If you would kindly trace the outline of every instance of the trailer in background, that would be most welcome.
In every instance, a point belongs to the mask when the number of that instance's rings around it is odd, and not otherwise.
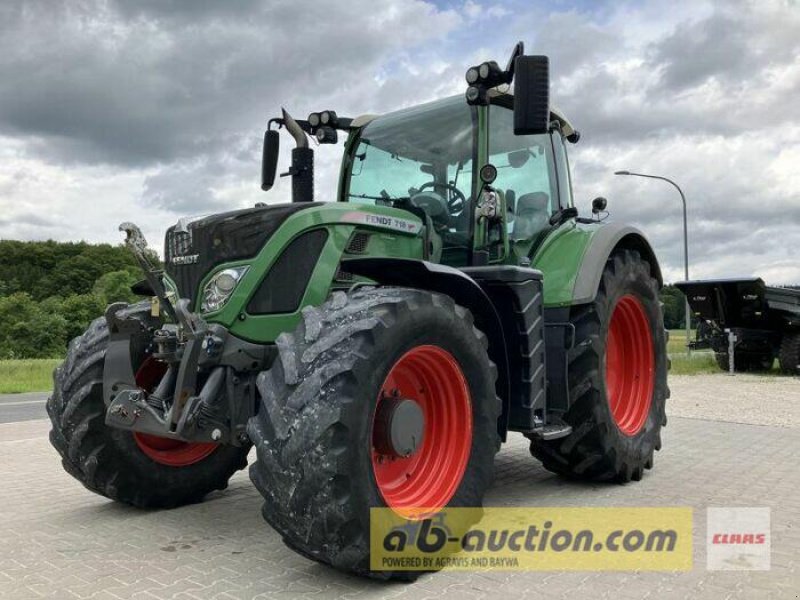
[[[690,345],[695,349],[710,348],[714,351],[716,360],[721,369],[728,371],[730,362],[729,347],[731,333],[735,336],[733,356],[735,371],[762,371],[771,369],[777,357],[782,371],[800,376],[800,290],[766,286],[763,279],[757,278],[679,282],[675,284],[687,297],[692,312],[699,322],[696,341]]]

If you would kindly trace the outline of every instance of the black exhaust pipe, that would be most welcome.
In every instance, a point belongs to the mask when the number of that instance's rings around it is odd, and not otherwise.
[[[309,146],[306,134],[297,122],[288,114],[286,110],[282,109],[284,125],[295,140],[296,146],[292,151],[292,164],[289,172],[292,176],[292,202],[312,202],[314,195],[314,151]]]

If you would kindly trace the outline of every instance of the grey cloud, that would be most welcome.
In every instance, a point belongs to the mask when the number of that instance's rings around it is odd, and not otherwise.
[[[317,96],[348,82],[370,77],[381,58],[450,28],[455,15],[438,12],[421,2],[409,2],[388,11],[388,4],[364,0],[337,5],[336,19],[309,20],[320,5],[313,2],[260,2],[256,11],[221,10],[222,3],[203,3],[196,12],[190,10],[196,3],[138,4],[133,17],[125,21],[118,5],[101,3],[63,4],[54,9],[49,3],[32,3],[5,10],[10,22],[0,46],[0,133],[39,138],[33,148],[54,161],[100,163],[142,166],[191,157],[221,148],[225,135],[257,129],[282,102],[295,102],[309,95]],[[165,13],[177,17],[165,21]]]
[[[151,19],[172,19],[184,21],[188,19],[194,21],[204,18],[221,17],[225,18],[249,16],[259,12],[260,0],[236,0],[228,2],[220,2],[216,0],[138,0],[134,2],[129,2],[117,0],[114,4],[122,15],[129,17],[143,17]]]
[[[650,54],[650,64],[661,71],[661,87],[674,93],[705,83],[712,79],[732,85],[745,84],[757,84],[769,66],[794,61],[800,45],[797,34],[798,16],[791,11],[775,10],[776,5],[764,2],[757,11],[758,5],[752,2],[735,1],[716,4],[712,16],[698,22],[683,25],[652,48]]]
[[[551,55],[554,100],[583,132],[581,143],[571,148],[577,202],[585,215],[594,196],[608,196],[613,219],[639,224],[651,238],[670,277],[680,278],[682,267],[680,204],[674,190],[663,184],[612,176],[615,169],[650,171],[676,178],[684,188],[690,201],[692,268],[696,275],[737,275],[767,269],[771,274],[798,272],[776,266],[795,261],[800,241],[800,195],[790,186],[776,187],[770,168],[781,151],[800,145],[800,124],[797,117],[800,12],[775,2],[718,3],[707,10],[696,3],[622,3],[595,13],[523,6],[508,23],[514,37],[489,39],[479,25],[424,3],[358,0],[338,4],[334,13],[313,18],[328,9],[320,2],[175,0],[127,2],[25,0],[0,4],[0,132],[25,142],[27,155],[80,172],[103,163],[119,173],[142,172],[138,201],[130,204],[157,229],[165,215],[214,211],[252,203],[289,199],[285,179],[267,196],[257,186],[260,136],[265,122],[282,104],[299,117],[311,110],[335,108],[344,114],[379,112],[463,91],[464,59],[504,59],[514,40],[524,38],[529,51]],[[317,188],[326,200],[335,187],[339,147],[318,149]],[[670,12],[670,25],[641,37],[627,18],[630,13],[654,23]],[[34,225],[18,223],[20,235],[40,235]],[[19,186],[5,178],[11,194]]]
[[[716,4],[709,15],[696,21],[684,20],[670,33],[641,48],[631,48],[625,37],[596,25],[589,16],[575,13],[552,15],[538,25],[535,47],[550,55],[554,80],[554,95],[559,106],[574,118],[586,142],[613,145],[661,136],[688,135],[731,135],[749,131],[756,127],[780,129],[795,121],[795,105],[800,94],[800,79],[796,79],[779,93],[765,94],[780,76],[780,69],[791,68],[800,52],[800,11],[782,9],[767,3],[734,2]],[[637,57],[642,59],[637,72],[620,75],[618,64]],[[713,85],[720,95],[715,99]]]
[[[0,225],[19,225],[30,226],[38,228],[52,228],[57,226],[57,222],[51,219],[49,219],[39,214],[29,213],[14,214],[13,219],[9,218],[0,218]]]
[[[723,14],[718,14],[710,18],[688,26],[680,28],[656,47],[652,54],[652,63],[655,68],[660,68],[662,88],[674,93],[703,83],[711,77],[729,79],[735,74],[753,75],[748,68],[752,66],[754,58],[748,51],[748,38],[745,24]]]

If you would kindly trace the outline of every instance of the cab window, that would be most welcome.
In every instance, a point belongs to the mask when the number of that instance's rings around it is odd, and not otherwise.
[[[550,134],[518,136],[513,133],[513,111],[502,106],[491,105],[489,119],[490,137],[489,148],[490,162],[497,167],[498,174],[494,187],[504,192],[508,209],[508,220],[509,236],[512,241],[522,241],[531,240],[548,227],[550,217],[558,207],[558,184],[556,179]]]

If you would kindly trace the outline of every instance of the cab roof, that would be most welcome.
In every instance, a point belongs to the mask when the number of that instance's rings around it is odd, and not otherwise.
[[[551,104],[550,108],[551,120],[557,120],[560,124],[563,135],[566,136],[572,135],[576,130],[561,110]],[[513,90],[506,85],[490,89],[489,94],[490,98],[496,98],[504,100],[509,106],[513,106]],[[359,128],[365,126],[376,118],[383,115],[373,114],[364,114],[353,119],[352,126]],[[449,98],[456,98],[460,96],[452,96]]]

